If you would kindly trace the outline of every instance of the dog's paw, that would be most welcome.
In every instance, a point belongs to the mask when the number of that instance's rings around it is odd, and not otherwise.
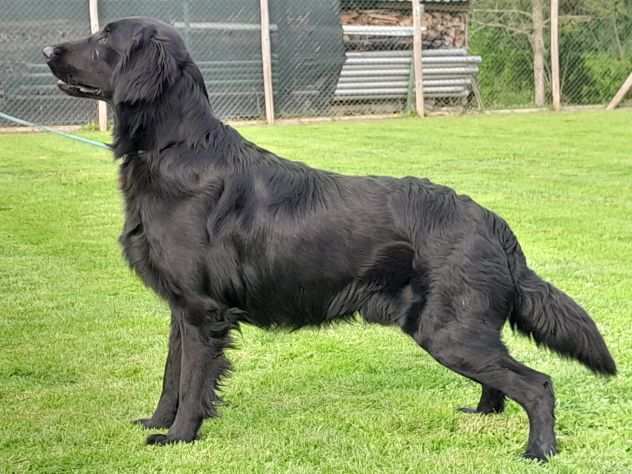
[[[502,410],[492,409],[482,409],[467,407],[460,407],[456,410],[462,413],[469,414],[476,414],[483,415],[498,414],[502,412]]]
[[[167,429],[173,424],[163,420],[154,421],[153,418],[141,418],[132,421],[132,424],[140,426],[146,429]]]
[[[151,434],[146,439],[146,445],[156,445],[160,446],[177,443],[179,440],[171,438],[167,435],[163,434]]]
[[[530,448],[524,453],[523,453],[522,457],[529,460],[534,460],[543,463],[547,463],[551,457],[556,454],[556,449],[552,447],[548,448]]]
[[[161,446],[178,443],[186,443],[194,441],[195,438],[189,438],[177,437],[167,434],[153,434],[148,436],[146,440],[146,445],[156,445]]]

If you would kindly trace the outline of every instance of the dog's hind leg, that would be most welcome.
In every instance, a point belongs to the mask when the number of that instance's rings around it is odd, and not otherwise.
[[[229,333],[233,325],[215,321],[205,315],[185,313],[184,317],[180,318],[181,350],[181,366],[178,396],[177,414],[167,433],[150,435],[147,439],[147,444],[166,444],[180,442],[187,442],[195,440],[199,429],[204,419],[216,415],[216,403],[219,399],[217,392],[221,377],[230,369],[230,365],[224,354],[224,350],[230,346],[230,340]]]
[[[505,406],[505,397],[504,393],[489,386],[482,384],[482,392],[480,400],[476,408],[463,407],[459,408],[459,411],[470,414],[488,414],[503,413]]]
[[[436,307],[430,312],[424,311],[417,331],[413,336],[418,343],[443,365],[464,376],[496,391],[503,393],[521,405],[528,414],[530,426],[528,445],[524,457],[544,460],[556,453],[556,443],[554,429],[554,397],[551,379],[546,375],[529,368],[513,359],[500,339],[499,332],[482,324],[480,315],[462,312],[456,316],[452,308],[446,307],[442,312],[440,307]]]
[[[181,343],[180,324],[179,319],[183,315],[174,308],[172,308],[171,315],[171,324],[167,359],[165,365],[163,380],[162,391],[158,404],[151,418],[144,418],[133,421],[147,429],[154,428],[169,428],[173,422],[177,412],[178,402],[178,398],[181,364]]]

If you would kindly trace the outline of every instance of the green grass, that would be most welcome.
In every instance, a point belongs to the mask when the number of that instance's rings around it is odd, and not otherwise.
[[[519,459],[527,438],[527,417],[513,401],[504,415],[484,417],[456,413],[455,407],[476,403],[479,387],[443,368],[396,330],[357,324],[293,333],[268,333],[246,326],[230,354],[236,368],[224,391],[226,402],[219,419],[206,421],[199,443],[159,448],[143,446],[146,433],[128,421],[151,413],[160,390],[168,324],[167,308],[126,269],[116,239],[121,226],[121,199],[117,189],[117,168],[108,153],[49,135],[0,135],[0,472],[21,471],[279,473],[561,473],[632,472],[632,189],[631,110],[612,113],[550,114],[449,118],[242,128],[247,137],[284,156],[335,171],[354,174],[416,175],[452,186],[506,217],[519,237],[532,267],[575,297],[590,311],[602,330],[621,371],[618,378],[599,379],[574,362],[563,361],[507,331],[505,338],[516,358],[553,376],[556,386],[560,454],[545,466]]]

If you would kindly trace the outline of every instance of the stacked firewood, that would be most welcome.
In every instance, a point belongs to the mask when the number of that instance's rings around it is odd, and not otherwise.
[[[347,10],[342,13],[341,18],[342,25],[363,25],[396,26],[412,26],[412,17],[403,12],[391,10]]]
[[[432,12],[424,14],[424,25],[426,29],[423,35],[424,47],[433,49],[446,48],[461,48],[466,46],[466,15],[462,13]]]
[[[423,25],[426,29],[423,35],[423,47],[427,49],[452,48],[464,47],[466,43],[466,13],[432,12],[425,12],[423,18]],[[347,10],[342,12],[341,21],[343,25],[401,26],[412,26],[413,20],[409,13],[395,10],[379,9],[381,10]],[[411,43],[411,39],[406,37],[390,37],[364,36],[360,37],[349,35],[345,37],[345,42],[348,48],[354,50],[371,50],[408,48]]]

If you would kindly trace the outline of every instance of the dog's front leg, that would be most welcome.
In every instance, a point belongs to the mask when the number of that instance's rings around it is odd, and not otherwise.
[[[207,315],[201,316],[184,310],[183,317],[179,318],[179,322],[181,341],[181,364],[178,397],[177,413],[174,421],[166,435],[160,434],[151,435],[147,439],[147,444],[163,444],[194,441],[204,418],[216,415],[216,403],[219,399],[217,392],[220,379],[229,370],[230,365],[224,354],[224,350],[230,345],[229,333],[231,328],[230,324],[223,325]]]
[[[151,418],[144,418],[136,420],[133,422],[147,428],[169,428],[173,423],[177,413],[181,363],[181,339],[180,324],[179,320],[182,316],[182,312],[172,308],[171,313],[171,324],[167,359],[165,364],[162,391],[158,404]]]

